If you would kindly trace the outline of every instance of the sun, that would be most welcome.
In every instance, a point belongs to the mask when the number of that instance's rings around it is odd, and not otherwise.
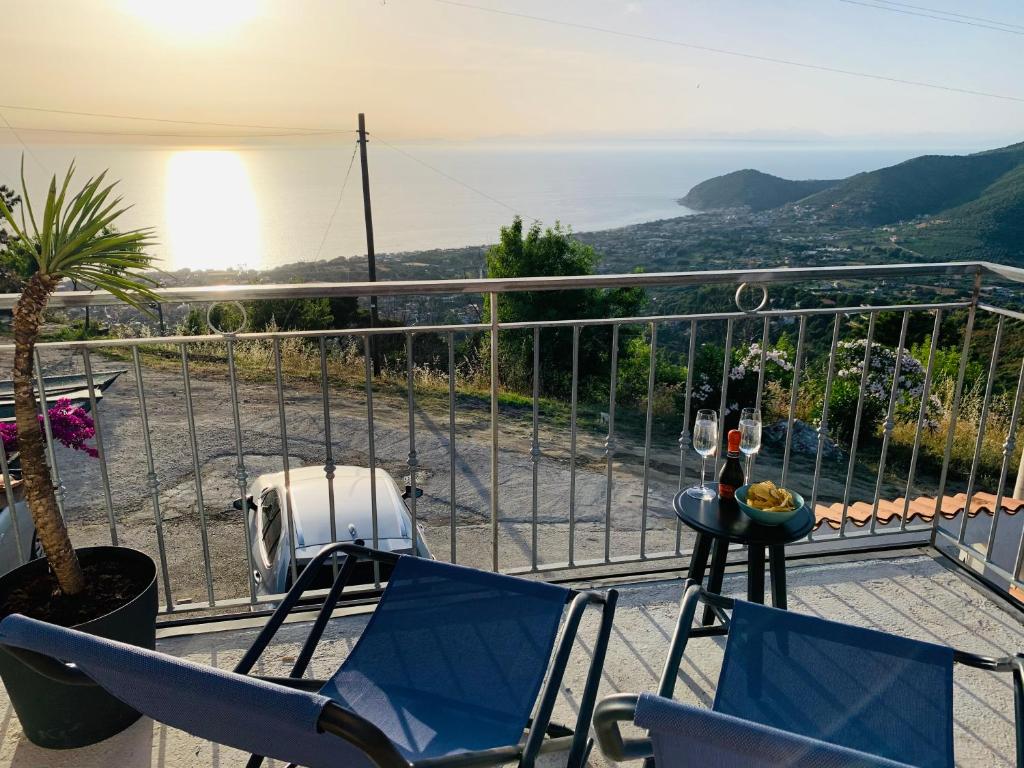
[[[121,0],[124,9],[147,23],[179,38],[200,38],[218,35],[239,27],[263,14],[265,7],[265,0]]]

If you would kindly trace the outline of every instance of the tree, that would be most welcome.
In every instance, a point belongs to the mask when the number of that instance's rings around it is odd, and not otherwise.
[[[27,245],[12,235],[4,219],[0,217],[0,292],[13,293],[19,292],[28,276],[32,259]],[[15,192],[5,185],[0,185],[0,198],[7,207],[12,211],[20,204],[21,199]]]
[[[263,330],[271,326],[283,331],[296,330],[313,330],[336,329],[351,327],[359,316],[358,303],[354,297],[332,297],[334,298],[281,299],[247,302],[246,307],[249,318],[249,325],[252,330]]]
[[[29,275],[13,311],[15,351],[12,375],[19,449],[28,505],[42,546],[63,594],[76,596],[86,588],[84,575],[56,503],[45,455],[33,385],[35,346],[49,299],[62,280],[69,279],[93,285],[140,309],[157,299],[150,287],[154,282],[140,272],[150,267],[153,259],[142,250],[153,242],[149,228],[117,233],[107,228],[126,211],[119,197],[110,197],[116,182],[104,185],[105,173],[89,179],[79,191],[67,199],[75,165],[70,166],[59,189],[54,175],[39,219],[31,205],[24,177],[24,162],[22,158],[23,203],[19,225],[7,200],[0,195],[0,212],[20,244],[29,245]]]
[[[499,243],[489,249],[486,256],[488,278],[584,275],[594,274],[599,259],[592,247],[580,241],[558,223],[552,228],[542,229],[539,223],[532,224],[525,234],[521,218],[516,217],[511,225],[502,228]],[[511,292],[500,295],[498,302],[499,322],[550,321],[621,317],[635,314],[643,304],[643,289],[620,289],[608,290],[590,288],[568,291]],[[570,390],[573,330],[570,326],[542,331],[540,359],[541,387],[546,394],[564,396]],[[607,392],[612,330],[607,325],[585,328],[580,334],[579,371],[581,390],[596,395],[602,390]],[[499,333],[499,362],[502,381],[511,388],[524,389],[531,385],[533,372],[533,332],[512,330]],[[620,334],[620,348],[636,330],[623,328]],[[485,309],[485,317],[489,322],[489,309]]]

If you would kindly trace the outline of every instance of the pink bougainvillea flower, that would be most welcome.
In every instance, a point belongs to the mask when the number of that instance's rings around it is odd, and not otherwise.
[[[53,438],[71,449],[84,452],[94,458],[98,457],[98,450],[87,442],[95,437],[95,427],[92,417],[84,408],[72,405],[71,401],[65,398],[60,398],[48,410],[48,414]],[[0,425],[0,436],[5,452],[10,453],[17,450],[17,426],[15,422],[5,422]],[[40,426],[43,426],[43,416],[39,415]]]

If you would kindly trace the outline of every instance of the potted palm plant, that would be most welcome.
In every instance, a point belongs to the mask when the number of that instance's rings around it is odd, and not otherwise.
[[[33,383],[36,344],[50,297],[66,279],[103,289],[140,309],[155,298],[144,272],[152,263],[144,248],[152,243],[151,229],[117,232],[112,225],[126,210],[103,174],[89,179],[78,191],[71,189],[74,173],[73,163],[60,183],[53,176],[42,209],[32,209],[22,167],[22,206],[16,218],[8,199],[0,195],[0,212],[25,263],[22,292],[13,310],[14,358],[12,374],[18,449],[26,499],[44,555],[0,577],[0,616],[18,613],[151,648],[155,645],[155,621],[157,610],[156,569],[152,560],[141,552],[119,547],[74,548],[55,499]],[[138,718],[138,714],[96,687],[70,685],[47,677],[34,668],[31,659],[0,646],[0,673],[27,736],[38,745],[57,748],[84,746],[116,733]]]

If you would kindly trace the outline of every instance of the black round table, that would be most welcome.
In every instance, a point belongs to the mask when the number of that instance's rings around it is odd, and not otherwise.
[[[684,490],[675,496],[673,504],[675,512],[681,522],[696,532],[696,539],[687,577],[702,584],[710,555],[711,566],[707,587],[708,592],[720,593],[724,576],[729,543],[738,543],[748,546],[748,601],[764,604],[765,596],[765,549],[768,549],[772,584],[772,605],[779,608],[786,608],[785,545],[805,537],[813,528],[815,518],[806,504],[789,520],[779,526],[769,526],[758,523],[746,515],[733,500],[704,500],[691,496]],[[711,624],[714,617],[712,609],[708,607],[704,610],[703,625]]]

